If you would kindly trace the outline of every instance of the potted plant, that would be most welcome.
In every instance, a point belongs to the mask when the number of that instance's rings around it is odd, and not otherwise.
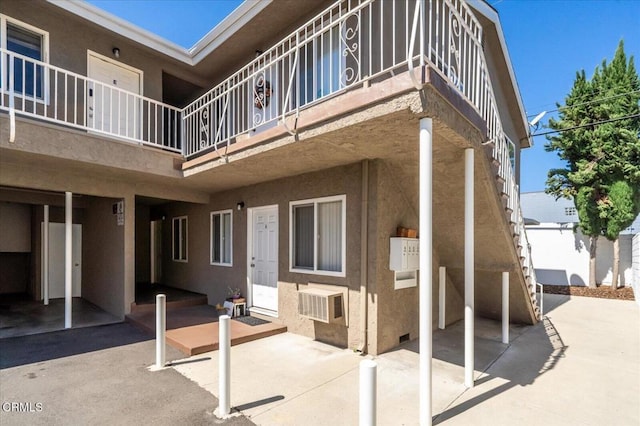
[[[242,297],[242,294],[240,288],[234,288],[228,287],[228,294],[231,299],[238,299]]]

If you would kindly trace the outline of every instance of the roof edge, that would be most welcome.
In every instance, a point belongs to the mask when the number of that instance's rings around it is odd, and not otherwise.
[[[184,48],[170,41],[106,11],[85,1],[51,0],[46,0],[47,2],[127,38],[189,65],[196,65],[238,30],[268,6],[273,0],[264,0],[257,2],[245,1],[219,23],[189,49]]]
[[[198,63],[207,56],[221,44],[272,3],[273,0],[249,1],[245,1],[206,34],[188,50],[194,64]]]

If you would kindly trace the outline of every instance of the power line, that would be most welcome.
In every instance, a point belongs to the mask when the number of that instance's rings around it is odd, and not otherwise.
[[[567,105],[559,107],[555,109],[546,111],[546,113],[550,113],[567,109],[569,109],[585,105],[587,105],[604,101],[630,95],[636,93],[640,93],[640,90],[633,91],[627,92],[621,94],[613,95],[608,97],[597,99],[568,106]],[[536,116],[540,113],[528,115],[527,114],[527,118]]]
[[[622,117],[595,122],[582,125],[574,126],[569,128],[563,129],[554,130],[533,134],[530,136],[533,137],[540,136],[572,130],[587,127],[594,126],[607,123],[620,121],[623,120],[636,118],[640,118],[640,114],[631,115]]]

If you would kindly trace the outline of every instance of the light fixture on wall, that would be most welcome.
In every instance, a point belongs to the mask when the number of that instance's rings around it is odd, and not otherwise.
[[[114,47],[112,50],[113,54],[115,58],[119,58],[120,56],[120,49],[118,47]]]
[[[245,203],[242,201],[237,203],[237,210],[240,211],[245,207]]]

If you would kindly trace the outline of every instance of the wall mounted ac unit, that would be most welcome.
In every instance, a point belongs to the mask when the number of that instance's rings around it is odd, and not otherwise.
[[[342,322],[344,314],[343,299],[343,293],[339,291],[335,291],[318,288],[307,288],[299,291],[298,306],[298,311],[301,316],[317,321],[328,323]]]

